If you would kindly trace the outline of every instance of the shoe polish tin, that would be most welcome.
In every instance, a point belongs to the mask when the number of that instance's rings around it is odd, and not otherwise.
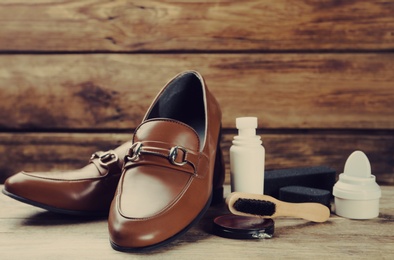
[[[255,239],[272,238],[274,231],[274,222],[272,219],[268,219],[256,217],[241,216],[230,214],[220,216],[216,217],[213,221],[213,233],[218,236],[235,239]]]

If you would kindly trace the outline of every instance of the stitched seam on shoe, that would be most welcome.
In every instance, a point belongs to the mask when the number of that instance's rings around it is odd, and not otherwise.
[[[73,179],[68,179],[54,178],[39,176],[33,175],[27,172],[20,172],[23,174],[28,175],[26,176],[37,178],[46,180],[59,181],[75,182],[82,181],[91,180],[95,180],[104,178],[109,175],[107,175],[94,177],[89,178]]]
[[[204,159],[206,159],[207,162],[209,162],[208,156],[207,156],[201,152],[200,151],[198,158],[198,163],[196,169],[195,167],[196,171],[196,174],[194,176],[199,179],[202,179],[206,177],[206,172],[204,175],[200,175],[197,173],[201,171],[201,169],[199,168],[201,164],[201,160]],[[208,169],[209,171],[209,167],[208,165]]]
[[[136,128],[135,133],[137,133],[141,126],[145,124],[146,122],[163,121],[180,125],[185,126],[189,129],[192,130],[193,134],[194,134],[198,141],[197,147],[197,151],[200,151],[200,143],[201,141],[196,131],[190,126],[182,122],[170,119],[162,118],[152,118],[154,119],[149,119],[145,121]],[[133,137],[133,144],[135,141],[135,134]],[[147,141],[149,141],[148,139]]]

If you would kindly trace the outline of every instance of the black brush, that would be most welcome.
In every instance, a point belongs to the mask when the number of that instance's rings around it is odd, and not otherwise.
[[[264,218],[287,217],[296,217],[315,222],[326,222],[330,216],[330,210],[325,206],[319,203],[289,203],[278,200],[270,196],[239,192],[233,192],[227,197],[226,202],[231,213],[244,216],[258,216]]]

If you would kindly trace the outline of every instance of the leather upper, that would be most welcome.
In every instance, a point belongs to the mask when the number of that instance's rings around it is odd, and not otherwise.
[[[112,151],[104,152],[98,152],[92,155],[89,164],[80,169],[65,171],[37,172],[28,172],[22,171],[12,176],[6,180],[4,188],[5,192],[32,204],[45,207],[78,213],[84,213],[103,214],[108,213],[109,208],[119,180],[123,163],[123,159],[130,145],[129,141]]]
[[[221,114],[218,104],[206,87],[201,75],[193,71],[180,74],[167,84],[158,95],[147,113],[141,125],[136,129],[133,139],[133,144],[126,157],[122,176],[119,182],[118,188],[111,207],[109,218],[109,227],[111,242],[119,248],[141,248],[152,247],[172,238],[190,226],[199,216],[209,204],[212,191],[212,185],[214,166],[220,128]]]

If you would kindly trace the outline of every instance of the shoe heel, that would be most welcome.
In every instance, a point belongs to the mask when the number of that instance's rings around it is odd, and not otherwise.
[[[212,200],[211,205],[216,205],[220,204],[224,202],[224,193],[223,186],[225,178],[225,164],[223,158],[222,150],[220,146],[220,143],[221,135],[220,133],[218,140],[214,169],[213,183],[212,188]]]
[[[215,189],[213,191],[211,205],[212,206],[218,205],[223,203],[224,201],[224,192],[223,187]]]

